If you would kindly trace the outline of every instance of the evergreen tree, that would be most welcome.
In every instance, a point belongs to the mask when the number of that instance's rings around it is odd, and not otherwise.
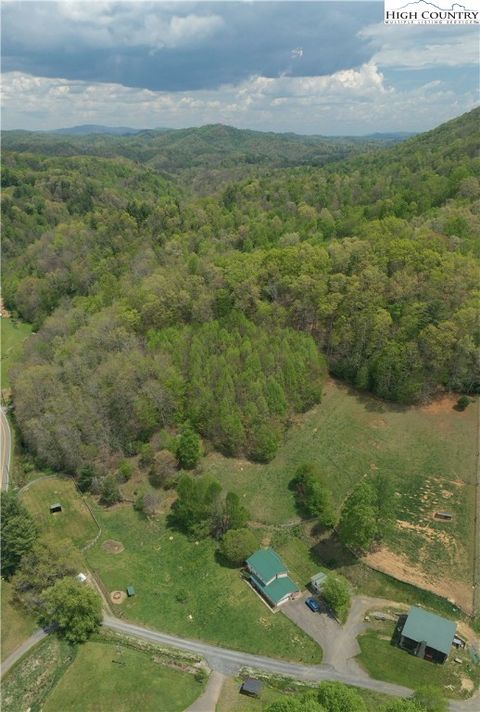
[[[200,456],[200,438],[190,425],[186,424],[182,429],[178,444],[177,455],[180,466],[185,469],[193,469],[198,463]]]
[[[14,492],[7,491],[1,493],[1,540],[2,544],[1,571],[2,575],[8,579],[14,574],[21,562],[23,557],[31,551],[37,536],[37,530],[34,522],[28,510],[23,506]]]

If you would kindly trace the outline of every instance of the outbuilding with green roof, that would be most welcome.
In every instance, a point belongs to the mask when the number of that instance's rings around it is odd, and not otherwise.
[[[401,632],[399,642],[400,647],[419,657],[439,663],[444,663],[448,657],[452,646],[456,631],[456,623],[414,605],[409,611]]]

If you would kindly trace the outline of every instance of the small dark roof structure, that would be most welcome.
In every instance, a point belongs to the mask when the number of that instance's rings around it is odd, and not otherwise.
[[[402,636],[406,637],[418,643],[423,643],[427,646],[442,653],[448,657],[456,631],[456,623],[420,608],[414,606],[409,611],[408,616],[402,631]]]
[[[50,506],[50,513],[61,512],[62,510],[62,505],[59,503],[55,503],[51,505]]]
[[[243,683],[240,689],[240,693],[245,694],[250,696],[259,697],[261,693],[263,686],[262,682],[254,678],[247,678]]]
[[[127,596],[130,597],[135,596],[136,592],[133,586],[129,585],[126,590],[127,592]]]

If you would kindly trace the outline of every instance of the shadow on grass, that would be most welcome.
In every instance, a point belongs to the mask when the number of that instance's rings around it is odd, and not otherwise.
[[[223,555],[218,548],[215,552],[214,557],[216,562],[223,567],[228,569],[241,571],[242,566],[238,564],[233,564]]]
[[[356,389],[350,384],[337,377],[333,378],[337,387],[346,391],[349,395],[353,397],[368,411],[378,413],[386,413],[391,412],[400,413],[408,411],[411,406],[384,400],[374,395],[368,391],[364,391]]]
[[[309,549],[313,559],[319,564],[333,570],[340,568],[355,565],[358,561],[357,557],[344,547],[334,532],[330,532],[330,534],[319,541]]]

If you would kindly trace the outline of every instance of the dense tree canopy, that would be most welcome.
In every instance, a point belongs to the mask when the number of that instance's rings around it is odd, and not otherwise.
[[[1,574],[8,579],[15,573],[23,559],[32,550],[37,536],[36,526],[29,512],[20,502],[16,493],[11,491],[3,491],[1,495],[1,542],[2,546],[1,567]]]
[[[97,629],[100,624],[102,616],[102,610],[100,597],[92,588],[69,577],[65,577],[57,581],[43,592],[39,618],[43,626],[55,626],[59,634],[66,638],[70,643],[80,643],[86,641],[91,634]]]
[[[320,401],[325,361],[331,372],[381,397],[405,403],[426,401],[441,389],[474,393],[480,384],[477,354],[480,338],[477,315],[480,212],[478,109],[431,132],[399,144],[320,167],[308,158],[309,166],[258,169],[246,160],[239,180],[233,168],[236,142],[258,147],[261,136],[226,135],[223,156],[224,180],[207,195],[196,195],[194,173],[180,180],[159,175],[154,156],[140,155],[149,142],[135,137],[91,140],[83,155],[70,156],[69,142],[54,140],[50,151],[47,137],[17,137],[12,145],[25,152],[4,151],[2,181],[5,262],[4,295],[8,308],[39,330],[26,346],[24,361],[12,378],[16,416],[25,442],[44,464],[78,474],[90,465],[97,477],[117,468],[122,459],[138,452],[162,428],[178,429],[187,421],[201,437],[226,454],[267,461],[273,457],[291,416]],[[178,148],[199,158],[195,170],[204,171],[204,149],[192,145],[192,132],[175,136]],[[199,140],[202,146],[213,146],[209,130]]]

